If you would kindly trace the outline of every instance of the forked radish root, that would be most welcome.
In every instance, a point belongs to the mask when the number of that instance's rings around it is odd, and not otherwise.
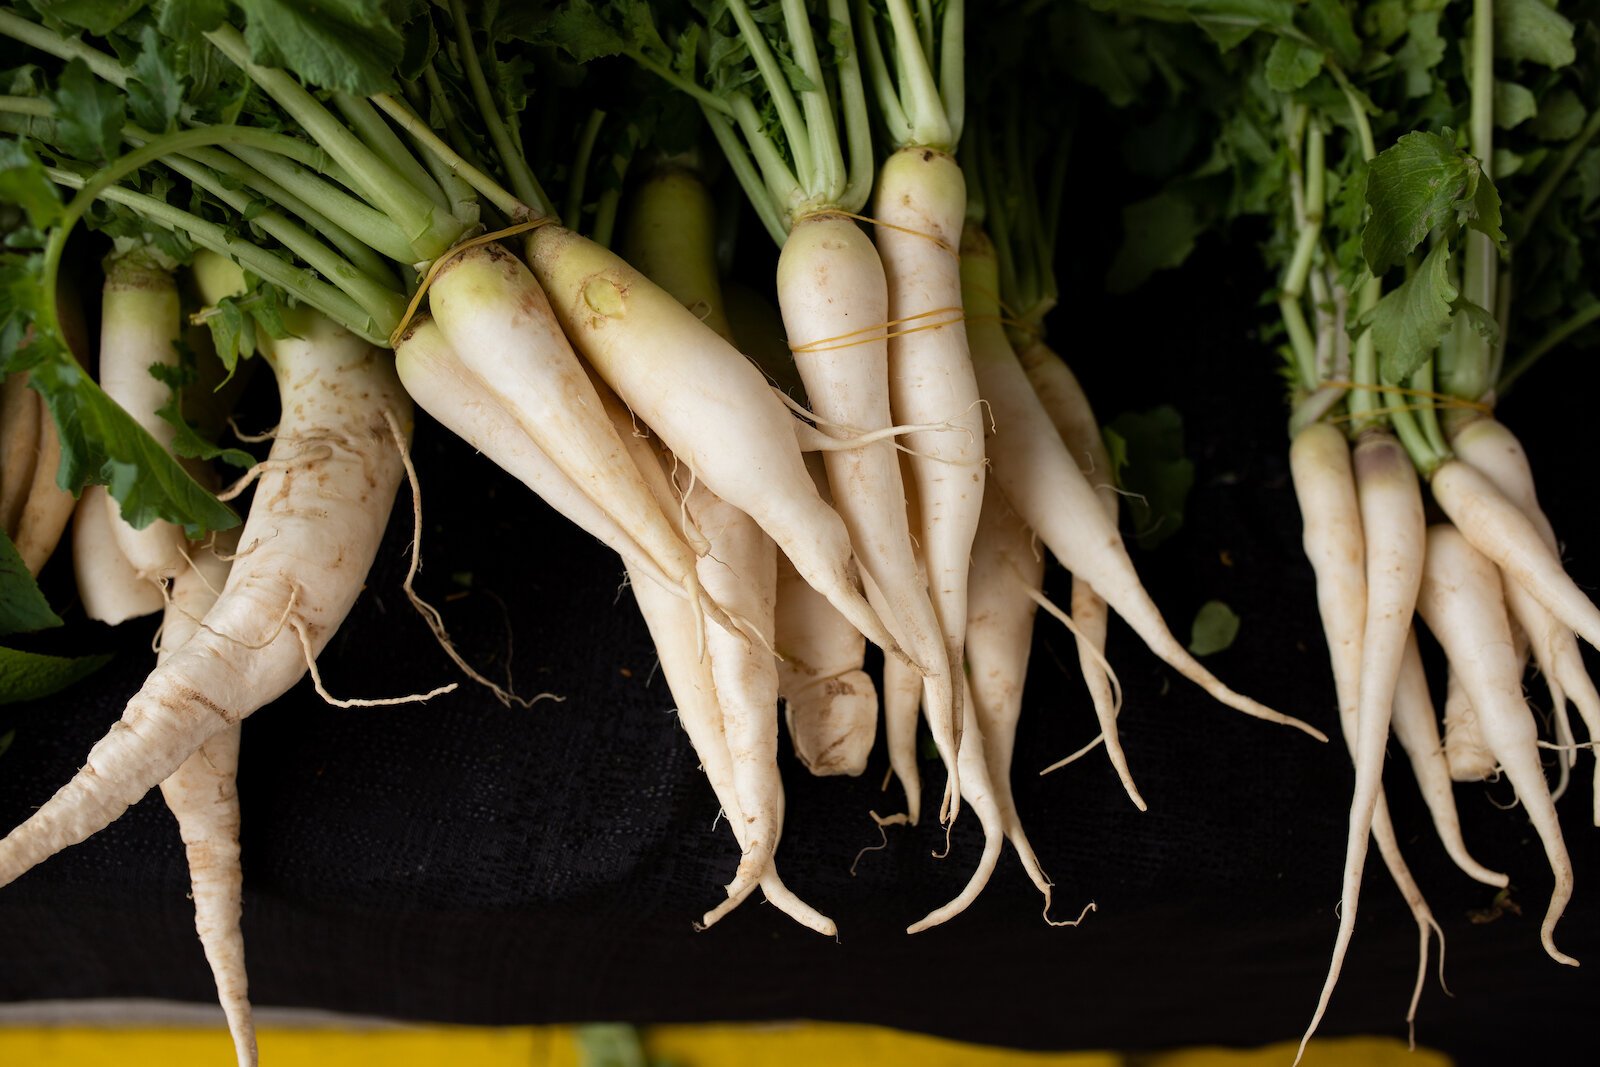
[[[349,612],[377,550],[401,475],[401,461],[391,435],[390,418],[409,427],[411,406],[385,354],[326,319],[308,313],[295,319],[296,336],[275,343],[270,358],[279,383],[284,415],[270,457],[284,461],[314,445],[328,450],[323,458],[275,469],[260,478],[240,540],[245,549],[200,631],[154,671],[128,705],[122,719],[92,750],[82,771],[0,843],[0,885],[7,884],[49,856],[97,832],[172,773],[208,739],[280,696],[299,680]]]
[[[1435,525],[1428,530],[1426,570],[1418,608],[1445,651],[1477,718],[1483,741],[1509,779],[1542,842],[1556,882],[1541,930],[1541,939],[1548,954],[1558,962],[1576,966],[1578,961],[1556,949],[1552,933],[1573,892],[1573,871],[1540,761],[1536,725],[1521,689],[1521,660],[1516,656],[1498,572],[1491,561],[1472,546],[1463,533],[1448,525]]]

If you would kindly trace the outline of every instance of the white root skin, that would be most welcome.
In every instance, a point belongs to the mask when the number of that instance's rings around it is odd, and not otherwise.
[[[1041,555],[1034,551],[1032,535],[993,485],[986,490],[983,515],[973,547],[966,635],[968,690],[966,703],[982,731],[986,768],[1006,836],[1016,849],[1031,880],[1044,896],[1047,914],[1051,898],[1051,883],[1042,870],[1021,823],[1011,783],[1012,761],[1030,654],[1036,605],[1027,590],[1041,586],[1045,566]]]
[[[38,412],[37,427],[38,431],[37,460],[19,525],[13,540],[20,556],[32,575],[37,576],[58,545],[76,505],[72,494],[60,488],[55,479],[61,457],[60,442],[54,422],[42,397],[36,397]]]
[[[1356,445],[1351,465],[1364,557],[1365,592],[1354,724],[1355,787],[1351,805],[1337,935],[1328,972],[1314,1014],[1300,1045],[1300,1055],[1320,1022],[1332,997],[1354,929],[1368,845],[1383,798],[1382,770],[1396,688],[1422,576],[1425,524],[1419,482],[1409,457],[1391,434],[1369,431]],[[1308,558],[1328,560],[1341,550],[1310,546],[1313,528],[1318,530],[1317,542],[1329,536],[1327,515],[1349,508],[1348,497],[1333,505],[1334,493],[1301,492],[1302,478],[1314,468],[1309,464],[1296,465],[1296,487],[1305,513],[1324,516],[1315,522],[1307,519]],[[1321,433],[1306,441],[1325,447],[1320,457],[1329,467],[1337,464],[1333,439]],[[1341,725],[1349,735],[1349,719],[1341,695]],[[1341,620],[1332,632],[1346,634],[1352,625]],[[1336,479],[1335,471],[1326,482],[1330,491]],[[1336,667],[1336,678],[1349,669]],[[1390,871],[1401,881],[1394,862]],[[1323,599],[1319,573],[1319,605]]]
[[[1203,667],[1169,631],[1159,611],[1141,584],[1120,535],[1045,412],[997,323],[986,318],[968,324],[978,382],[992,413],[995,428],[987,444],[993,475],[1012,507],[1067,569],[1083,579],[1121,615],[1157,656],[1227,706],[1257,718],[1294,727],[1324,742],[1322,731],[1234,692]],[[981,277],[968,293],[976,299],[981,290],[994,291]],[[968,241],[975,255],[970,258],[976,266],[981,250]],[[992,251],[988,253],[987,274],[994,275]]]
[[[1457,458],[1443,462],[1430,478],[1434,498],[1467,542],[1497,565],[1509,581],[1515,581],[1534,595],[1552,614],[1591,645],[1600,648],[1600,611],[1564,570],[1558,556],[1545,543],[1536,525],[1481,472]]]
[[[1573,892],[1573,871],[1540,761],[1536,724],[1521,691],[1522,663],[1515,653],[1500,577],[1492,561],[1474,548],[1464,534],[1450,525],[1436,525],[1428,530],[1426,574],[1418,607],[1454,668],[1477,716],[1482,738],[1511,783],[1542,842],[1556,882],[1541,930],[1541,939],[1548,954],[1559,963],[1576,966],[1578,961],[1556,949],[1552,933]]]
[[[176,429],[155,413],[171,399],[171,388],[151,375],[150,367],[157,364],[175,368],[180,363],[176,343],[183,329],[177,288],[172,272],[154,263],[144,254],[136,252],[112,257],[107,263],[102,299],[102,321],[98,372],[101,388],[162,446],[170,451]],[[124,557],[139,575],[148,581],[162,581],[184,570],[182,529],[159,519],[138,530],[124,521],[114,500],[105,499],[113,514],[113,532]]]
[[[962,781],[966,784],[966,801],[976,815],[984,833],[984,846],[975,870],[963,889],[956,897],[907,928],[908,935],[918,933],[948,921],[966,910],[977,898],[992,876],[1007,836],[1006,820],[989,774],[982,727],[977,721],[969,721],[963,727],[960,752]],[[1050,883],[1039,869],[1030,845],[1021,855],[1030,876],[1045,895],[1045,910],[1047,914],[1050,902]],[[1026,839],[1018,826],[1020,840],[1026,845]]]
[[[920,820],[921,786],[917,733],[923,689],[921,678],[908,665],[887,658],[884,662],[882,698],[886,743],[892,773],[901,786],[906,798],[906,822],[916,826]]]
[[[800,454],[788,414],[757,368],[674,298],[608,250],[557,225],[545,225],[527,235],[527,261],[547,293],[562,328],[598,374],[712,492],[755,519],[813,587],[818,589],[868,638],[893,655],[905,655],[858,588],[849,537],[842,520],[818,496]]]
[[[490,244],[459,253],[437,276],[428,295],[435,322],[467,370],[496,397],[532,441],[669,575],[696,601],[702,597],[694,567],[694,556],[649,491],[640,472],[605,411],[586,372],[533,275],[512,253]]]
[[[677,707],[680,719],[742,851],[745,846],[745,822],[734,783],[734,771],[710,662],[697,654],[694,616],[687,604],[649,582],[633,581],[631,586],[658,653],[662,672]],[[769,864],[758,882],[768,900],[799,923],[828,937],[838,933],[834,922],[797,898],[781,881],[775,864]],[[727,901],[704,918],[713,921],[730,907]],[[728,898],[735,905],[754,887],[746,886],[738,898]]]
[[[323,458],[279,467],[262,476],[240,539],[242,555],[201,631],[154,671],[128,705],[121,721],[90,751],[85,769],[0,843],[0,885],[8,884],[44,859],[102,829],[174,771],[207,740],[281,695],[307,673],[307,656],[321,651],[350,610],[377,549],[403,470],[387,419],[394,416],[409,430],[411,407],[386,355],[328,321],[308,314],[293,326],[299,336],[276,342],[273,357],[284,413],[270,458],[287,462],[314,448]]]
[[[1444,749],[1447,763],[1452,779],[1458,782],[1473,782],[1488,779],[1499,773],[1495,758],[1484,741],[1477,715],[1455,669],[1451,666],[1447,675],[1447,691],[1444,720],[1445,724]]]
[[[805,582],[785,555],[777,553],[777,598],[773,640],[778,662],[780,696],[785,704],[785,722],[798,759],[814,774],[858,776],[865,770],[877,735],[878,689],[863,669],[866,639],[822,594]],[[804,459],[820,497],[832,505],[822,456],[809,452]],[[884,662],[902,668],[915,680],[918,676],[900,661],[891,657]],[[781,323],[772,309],[773,330],[781,334]]]
[[[253,1067],[258,1061],[242,934],[242,872],[239,841],[240,815],[236,782],[241,726],[237,723],[211,737],[160,785],[164,800],[177,821],[189,864],[197,933],[210,966],[234,1044],[239,1067]],[[189,553],[194,565],[175,576],[164,616],[157,662],[162,662],[194,635],[225,583],[231,565],[216,553],[195,545]],[[219,545],[225,551],[234,548],[231,536]]]
[[[1119,507],[1109,455],[1088,398],[1065,361],[1038,339],[1016,354],[1033,388],[1055,428],[1093,488],[1111,524],[1117,524]],[[1080,632],[1074,635],[1080,666],[1106,744],[1107,754],[1135,806],[1146,811],[1146,806],[1133,781],[1115,726],[1118,705],[1110,676],[1103,666],[1109,623],[1108,606],[1086,579],[1073,575],[1070,604],[1072,616]]]
[[[1321,619],[1330,652],[1341,718],[1347,741],[1352,742],[1362,668],[1361,653],[1366,611],[1365,552],[1348,446],[1341,432],[1326,424],[1314,424],[1301,431],[1290,448],[1291,467],[1305,525],[1305,549],[1317,577]],[[1463,871],[1479,881],[1499,887],[1507,885],[1507,876],[1488,870],[1471,857],[1464,843],[1432,702],[1413,633],[1409,629],[1394,696],[1392,722],[1395,734],[1408,754],[1421,791],[1446,851]]]
[[[877,733],[878,695],[872,679],[862,670],[866,640],[823,597],[803,581],[785,556],[777,558],[777,594],[773,644],[778,654],[779,694],[784,702],[785,722],[798,759],[813,774],[858,776],[865,770]]]
[[[705,635],[714,684],[723,716],[725,738],[732,763],[733,786],[744,822],[743,853],[735,882],[753,885],[772,867],[784,817],[784,794],[777,762],[777,728],[778,676],[774,656],[768,647],[715,628]],[[710,542],[709,552],[699,562],[700,577],[709,594],[769,638],[773,631],[776,588],[776,547],[755,522],[699,485],[687,493],[688,507]],[[703,923],[709,926],[719,914],[708,914]]]
[[[776,275],[779,303],[809,404],[822,426],[839,425],[870,433],[891,426],[888,343],[876,331],[890,316],[884,268],[872,243],[851,219],[824,215],[797,220],[783,246]],[[859,565],[879,597],[869,601],[905,650],[927,670],[924,685],[930,728],[949,777],[952,814],[959,808],[960,789],[956,750],[959,690],[955,685],[943,631],[912,548],[900,462],[893,440],[826,453],[824,459],[832,504],[845,523]]]
[[[114,507],[108,505],[106,488],[102,486],[87,486],[74,510],[71,541],[74,571],[79,597],[88,618],[114,626],[162,610],[165,602],[159,585],[142,579],[124,557],[113,533]]]
[[[894,423],[944,424],[952,429],[911,434],[904,442],[910,451],[907,467],[919,505],[914,535],[919,546],[933,606],[946,644],[946,659],[953,679],[963,676],[969,559],[981,512],[985,477],[984,413],[968,347],[968,330],[959,319],[964,297],[958,255],[968,202],[964,177],[952,155],[929,148],[909,147],[896,151],[879,169],[875,194],[876,242],[888,287],[887,320],[896,323],[888,342],[889,395]],[[959,782],[952,775],[945,799],[950,817],[958,810]],[[959,745],[963,717],[956,707],[949,740]]]
[[[396,369],[406,390],[436,420],[517,479],[563,516],[619,554],[635,572],[683,595],[681,587],[659,567],[627,532],[573,482],[541,449],[475,376],[465,369],[435,322],[421,315],[412,324],[396,353]]]
[[[1500,888],[1509,885],[1508,875],[1488,869],[1473,858],[1466,847],[1453,794],[1451,774],[1439,733],[1438,720],[1413,630],[1409,636],[1395,696],[1392,723],[1394,733],[1409,757],[1414,774],[1441,841],[1448,855],[1465,874],[1482,883]]]
[[[22,512],[33,483],[33,473],[37,460],[39,410],[36,396],[28,386],[26,373],[20,372],[6,376],[0,384],[0,527],[14,540],[21,522]]]
[[[1573,629],[1557,620],[1519,583],[1511,579],[1505,582],[1507,601],[1515,620],[1529,636],[1536,659],[1550,689],[1557,720],[1559,742],[1571,745],[1573,738],[1565,717],[1565,698],[1577,706],[1591,741],[1600,740],[1600,695],[1583,662]],[[1490,417],[1471,421],[1454,435],[1451,442],[1459,458],[1484,474],[1506,498],[1532,522],[1546,548],[1559,557],[1559,545],[1551,524],[1539,505],[1531,467],[1521,444],[1507,427]],[[1596,756],[1593,822],[1600,827],[1600,751]],[[1563,778],[1578,756],[1575,748],[1566,753],[1562,762]]]

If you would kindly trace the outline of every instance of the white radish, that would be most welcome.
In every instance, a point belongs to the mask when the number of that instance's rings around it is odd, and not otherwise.
[[[1578,709],[1592,742],[1600,738],[1600,695],[1584,664],[1572,628],[1557,621],[1519,582],[1506,581],[1506,599],[1516,621],[1529,636],[1532,648],[1551,691],[1561,744],[1572,744],[1570,726],[1566,726],[1565,699],[1570,699]],[[1455,432],[1451,443],[1459,458],[1482,472],[1534,525],[1547,549],[1559,555],[1559,546],[1552,526],[1538,503],[1531,466],[1519,441],[1503,424],[1491,418],[1478,418]],[[1596,757],[1593,821],[1600,826],[1600,753]],[[1563,757],[1563,770],[1576,761],[1576,748]]]
[[[709,661],[698,654],[695,619],[688,605],[651,582],[634,580],[632,588],[656,648],[663,674],[678,710],[679,718],[698,756],[741,850],[745,849],[745,821],[734,784],[734,771],[725,733],[724,720]],[[828,937],[837,933],[834,922],[800,900],[780,881],[775,864],[769,864],[758,881],[768,900],[798,922]],[[725,909],[725,904],[707,915],[707,919]],[[731,886],[741,886],[737,876]]]
[[[274,343],[269,357],[278,380],[284,414],[240,539],[241,556],[202,630],[150,675],[117,724],[91,751],[84,769],[0,843],[0,885],[7,884],[47,857],[105,827],[176,769],[208,739],[280,696],[314,666],[314,660],[352,607],[376,552],[403,469],[393,429],[409,430],[411,408],[386,354],[318,315],[293,315],[294,336]]]
[[[784,816],[784,794],[777,763],[777,728],[778,674],[773,653],[761,644],[721,630],[710,630],[705,638],[732,767],[733,785],[744,823],[743,854],[736,882],[757,883],[764,872],[772,867]],[[709,551],[698,563],[702,584],[713,598],[726,605],[770,641],[776,591],[776,547],[754,521],[698,485],[686,492],[687,505],[709,542]],[[714,911],[704,919],[707,926],[718,916]]]
[[[778,656],[779,692],[785,704],[785,720],[797,757],[814,775],[855,775],[864,771],[877,734],[878,691],[864,669],[865,638],[820,594],[804,581],[780,552],[777,561],[777,596],[773,643]],[[820,492],[826,500],[826,475],[819,455],[811,454],[805,459]],[[904,666],[892,658],[885,662]],[[906,668],[913,681],[918,676]]]
[[[878,694],[872,679],[860,668],[866,640],[819,594],[803,581],[786,557],[778,556],[777,594],[774,647],[779,656],[779,694],[783,701],[786,726],[798,760],[814,775],[859,775],[864,771],[877,734]]]
[[[160,585],[142,579],[123,555],[111,528],[115,518],[113,508],[108,506],[106,489],[102,486],[87,486],[74,511],[72,534],[72,555],[79,598],[89,619],[113,625],[162,610],[165,602]]]
[[[1521,691],[1521,662],[1515,654],[1500,578],[1491,560],[1475,549],[1464,534],[1450,525],[1435,525],[1428,530],[1426,569],[1419,609],[1448,656],[1475,711],[1484,742],[1512,784],[1542,842],[1556,881],[1541,929],[1541,939],[1548,954],[1558,962],[1576,966],[1578,961],[1556,949],[1552,932],[1573,892],[1573,871],[1539,758],[1536,724]]]
[[[988,883],[996,866],[1006,838],[1005,821],[988,772],[982,726],[975,721],[964,723],[959,752],[961,781],[965,783],[965,798],[971,810],[976,814],[983,832],[984,844],[977,866],[960,894],[907,928],[908,935],[918,933],[948,921],[968,908]],[[1047,895],[1046,906],[1048,910],[1048,888],[1044,888]]]
[[[186,850],[197,933],[210,966],[232,1037],[239,1067],[252,1067],[258,1061],[240,921],[242,914],[242,868],[240,864],[240,814],[236,779],[242,726],[236,723],[207,739],[173,774],[161,783],[162,796],[176,820]],[[195,634],[226,581],[231,564],[216,552],[194,545],[191,565],[174,578],[163,621],[158,656],[159,665]],[[218,540],[221,548],[233,548],[233,537]]]
[[[396,369],[407,391],[432,417],[525,485],[558,512],[623,557],[633,571],[683,595],[678,582],[666,575],[623,528],[582,490],[539,447],[476,376],[465,368],[437,325],[428,316],[419,316],[409,327],[396,353]]]
[[[1030,653],[1036,604],[1029,592],[1043,584],[1044,560],[1028,530],[992,484],[986,490],[983,514],[973,546],[966,637],[969,706],[981,730],[989,780],[1006,835],[1016,849],[1031,879],[1044,896],[1047,914],[1052,891],[1023,828],[1011,784],[1012,761]]]
[[[604,409],[587,374],[552,314],[549,302],[528,269],[509,252],[492,244],[460,252],[439,272],[430,291],[430,305],[438,327],[465,368],[496,396],[537,447],[638,543],[648,556],[696,603],[702,599],[692,554],[656,502]]]
[[[1155,654],[1225,705],[1258,718],[1295,727],[1323,741],[1327,738],[1319,730],[1240,695],[1223,685],[1171,634],[1137,576],[1117,528],[1106,515],[1096,495],[1052,425],[1005,338],[999,322],[969,308],[973,361],[983,396],[992,414],[994,429],[987,446],[995,478],[1009,503],[1067,569],[1084,579],[1122,616]],[[973,299],[995,291],[993,251],[979,233],[967,245],[973,252],[974,283],[967,290]]]
[[[179,363],[177,343],[182,328],[177,287],[171,271],[154,260],[153,254],[134,250],[108,258],[102,300],[99,379],[103,391],[124,409],[158,444],[170,451],[176,429],[156,413],[173,398],[170,385],[151,374],[155,365],[175,370]],[[157,581],[172,577],[184,568],[182,531],[177,525],[157,520],[138,530],[123,520],[113,501],[108,498],[105,505],[113,509],[113,531],[124,557],[145,580]]]
[[[1016,354],[1051,421],[1094,489],[1103,510],[1114,525],[1117,521],[1118,503],[1110,460],[1099,425],[1085,394],[1066,362],[1041,340],[1035,340]],[[1108,606],[1086,579],[1074,574],[1071,591],[1071,614],[1077,629],[1074,635],[1080,666],[1106,745],[1107,753],[1130,798],[1141,811],[1147,807],[1134,784],[1114,723],[1119,708],[1110,675],[1103,665],[1109,624]]]
[[[563,329],[593,368],[713,493],[751,516],[769,534],[810,584],[824,594],[867,638],[894,655],[904,655],[856,585],[854,562],[844,522],[819,497],[802,460],[788,414],[757,368],[671,296],[606,249],[557,225],[544,225],[529,233],[526,259],[546,292]]]
[[[779,304],[809,405],[823,423],[871,432],[891,425],[888,354],[882,327],[890,315],[883,267],[872,244],[853,221],[836,215],[820,215],[796,220],[783,246],[777,273]],[[883,440],[856,448],[828,452],[824,458],[833,505],[845,523],[860,567],[881,599],[872,603],[906,651],[928,671],[924,681],[931,732],[948,772],[951,816],[959,809],[960,790],[956,748],[959,693],[942,629],[912,548],[900,462],[894,441]]]
[[[920,549],[933,606],[944,637],[949,671],[957,678],[963,673],[969,560],[982,506],[985,475],[984,417],[961,313],[963,296],[957,251],[967,209],[966,185],[960,168],[950,154],[926,146],[898,149],[880,168],[875,194],[876,241],[888,287],[887,321],[893,324],[888,349],[891,412],[895,423],[947,424],[951,429],[910,434],[905,443],[910,452],[907,466],[919,504],[915,536]],[[952,721],[951,740],[958,742],[963,727],[958,707]]]
[[[1392,724],[1394,733],[1409,757],[1415,778],[1446,852],[1464,873],[1482,883],[1502,888],[1510,883],[1506,874],[1490,870],[1475,860],[1468,851],[1463,837],[1453,793],[1450,769],[1440,737],[1437,717],[1413,630],[1408,639],[1394,700]]]
[[[35,397],[39,412],[37,420],[37,460],[32,473],[32,480],[14,539],[16,550],[31,574],[37,576],[56,548],[77,503],[71,493],[61,488],[56,478],[61,458],[61,445],[54,422],[42,397]]]
[[[1447,673],[1447,691],[1444,720],[1445,725],[1444,748],[1447,763],[1452,779],[1458,782],[1482,781],[1499,773],[1495,758],[1485,743],[1476,713],[1453,665]]]
[[[1430,483],[1435,500],[1467,542],[1497,565],[1509,581],[1515,581],[1535,596],[1554,616],[1594,647],[1600,647],[1600,611],[1564,570],[1556,553],[1546,544],[1536,524],[1502,493],[1486,475],[1462,460],[1452,459],[1444,461],[1432,474]]]
[[[22,512],[33,483],[33,473],[37,460],[39,409],[37,396],[28,386],[26,372],[18,372],[6,376],[0,386],[0,528],[14,538],[20,525]]]
[[[1395,694],[1422,577],[1425,523],[1417,475],[1407,454],[1391,434],[1367,432],[1356,445],[1351,463],[1364,553],[1365,594],[1354,727],[1355,788],[1351,804],[1338,928],[1330,965],[1314,1014],[1301,1042],[1299,1056],[1326,1012],[1353,934],[1368,844],[1383,799],[1382,770]],[[1327,530],[1328,516],[1348,508],[1349,500],[1330,506],[1333,494],[1301,490],[1301,479],[1311,464],[1296,466],[1296,487],[1306,514],[1308,543],[1316,526],[1319,540],[1336,535]],[[1329,434],[1320,431],[1307,441],[1315,444],[1321,461],[1336,465],[1338,450]],[[1307,554],[1315,560],[1336,557],[1342,549],[1308,545]],[[1345,645],[1350,623],[1337,622],[1328,640]],[[1341,707],[1341,721],[1349,741],[1348,713]],[[1330,592],[1329,601],[1340,602],[1348,594]],[[1319,575],[1319,604],[1324,603]],[[1400,880],[1394,861],[1390,871]]]

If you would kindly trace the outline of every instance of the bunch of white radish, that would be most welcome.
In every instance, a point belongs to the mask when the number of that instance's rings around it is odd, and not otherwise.
[[[1236,151],[1231,132],[1218,135],[1234,191],[1229,213],[1269,215],[1276,231],[1264,248],[1278,275],[1275,291],[1292,405],[1290,461],[1334,676],[1340,724],[1356,769],[1332,962],[1305,1040],[1328,1008],[1354,929],[1369,836],[1377,845],[1417,924],[1421,954],[1407,1022],[1415,1019],[1432,934],[1444,935],[1400,853],[1382,782],[1390,726],[1406,752],[1445,849],[1465,875],[1504,888],[1509,878],[1473,860],[1462,837],[1450,784],[1504,771],[1546,849],[1556,886],[1540,932],[1546,949],[1558,962],[1575,963],[1555,948],[1551,932],[1572,891],[1572,873],[1541,762],[1536,718],[1521,687],[1530,651],[1555,703],[1562,785],[1574,745],[1563,705],[1571,698],[1595,730],[1593,691],[1573,638],[1591,626],[1596,609],[1566,576],[1519,445],[1491,416],[1512,309],[1505,229],[1527,240],[1538,212],[1592,134],[1578,131],[1572,147],[1552,157],[1497,150],[1496,131],[1527,121],[1501,105],[1510,96],[1533,100],[1520,81],[1573,63],[1573,25],[1547,7],[1517,12],[1480,0],[1386,28],[1374,3],[1306,5],[1245,20],[1225,62],[1238,93],[1202,101],[1222,130],[1254,129],[1271,143],[1262,151]],[[1419,612],[1450,662],[1443,738],[1412,625]],[[1535,191],[1526,203],[1491,184],[1489,166],[1520,167]],[[1414,46],[1436,56],[1408,74],[1391,59]],[[1186,205],[1198,187],[1180,180],[1162,196]],[[1449,523],[1429,525],[1423,486]],[[1442,114],[1460,118],[1462,131],[1440,126]],[[1213,30],[1203,12],[1182,13]]]

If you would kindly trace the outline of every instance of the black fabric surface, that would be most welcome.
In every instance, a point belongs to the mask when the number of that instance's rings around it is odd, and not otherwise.
[[[871,1022],[974,1041],[1032,1048],[1154,1048],[1197,1043],[1248,1045],[1298,1037],[1313,1008],[1333,941],[1352,771],[1344,748],[1228,712],[1158,663],[1120,623],[1109,650],[1127,691],[1122,736],[1150,812],[1134,811],[1101,753],[1042,780],[1035,772],[1096,732],[1066,632],[1039,623],[1014,776],[1019,807],[1043,864],[1056,881],[1056,918],[1100,905],[1079,929],[1050,929],[1012,852],[975,906],[944,927],[910,938],[903,927],[960,890],[980,849],[975,819],[962,819],[946,860],[936,826],[896,830],[850,874],[857,850],[879,839],[866,812],[898,810],[881,746],[861,780],[811,779],[782,747],[789,810],[779,865],[790,887],[839,921],[838,943],[812,935],[755,898],[704,934],[690,927],[733,874],[737,852],[681,728],[616,560],[424,417],[415,438],[427,523],[422,591],[441,606],[462,651],[493,674],[510,658],[519,691],[553,690],[566,700],[507,710],[473,686],[425,705],[346,711],[325,706],[305,683],[246,723],[241,770],[247,954],[254,1002],[458,1023],[816,1019]],[[1105,337],[1061,343],[1106,418],[1166,401],[1181,409],[1198,477],[1181,534],[1135,560],[1179,637],[1205,599],[1226,599],[1244,619],[1237,643],[1210,663],[1232,686],[1337,733],[1332,688],[1287,472],[1281,398],[1268,358],[1248,335],[1253,298],[1219,318],[1214,294],[1259,292],[1250,248],[1215,250],[1136,297],[1094,303]],[[1589,826],[1591,756],[1584,754],[1561,810],[1576,873],[1576,895],[1556,936],[1582,970],[1549,961],[1537,937],[1552,879],[1537,838],[1505,783],[1457,787],[1468,842],[1482,862],[1511,873],[1521,914],[1473,924],[1495,893],[1458,873],[1445,856],[1396,745],[1387,790],[1405,853],[1448,937],[1448,998],[1431,977],[1420,1008],[1418,1039],[1473,1063],[1563,1050],[1600,994],[1600,832]],[[173,821],[153,794],[107,830],[0,890],[0,1000],[139,996],[210,1002],[214,992],[193,930],[184,859]],[[153,619],[110,631],[69,612],[78,650],[118,649],[116,661],[88,683],[44,703],[0,708],[0,729],[17,732],[0,765],[0,825],[12,827],[68,779],[149,670]],[[1575,578],[1588,590],[1600,585],[1600,518],[1590,501],[1590,392],[1573,386],[1577,357],[1559,353],[1502,405],[1502,415],[1525,439]],[[411,515],[403,494],[365,594],[320,663],[337,696],[383,696],[429,689],[454,674],[400,591]],[[1402,1034],[1417,952],[1413,923],[1374,852],[1355,940],[1322,1034]],[[61,560],[47,576],[58,604],[71,593]],[[930,765],[925,810],[935,809],[942,776]],[[1052,568],[1048,588],[1065,604],[1067,576]]]

